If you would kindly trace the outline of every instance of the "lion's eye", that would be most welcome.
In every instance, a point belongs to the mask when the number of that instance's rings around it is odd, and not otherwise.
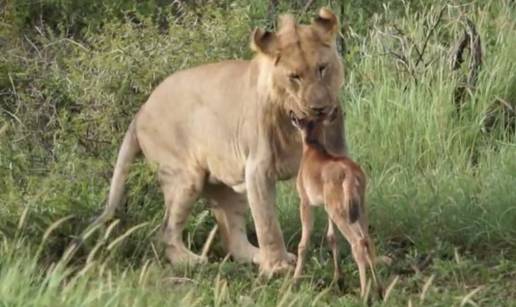
[[[295,73],[291,73],[290,75],[289,73],[289,77],[290,81],[297,82],[301,81],[301,76],[299,74]]]
[[[319,71],[319,75],[321,78],[324,77],[325,71],[326,73],[327,65],[325,64],[321,64],[320,66],[319,64],[318,71]]]

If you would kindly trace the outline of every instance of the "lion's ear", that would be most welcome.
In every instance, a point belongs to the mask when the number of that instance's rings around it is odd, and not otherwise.
[[[275,58],[277,51],[277,37],[275,33],[266,31],[257,27],[252,33],[251,38],[251,49],[256,52],[260,52],[264,54],[268,55]]]
[[[327,42],[331,42],[335,40],[339,27],[339,23],[337,18],[335,14],[328,8],[322,7],[319,11],[318,16],[313,20],[312,24],[315,29],[317,29],[320,34],[322,39]]]

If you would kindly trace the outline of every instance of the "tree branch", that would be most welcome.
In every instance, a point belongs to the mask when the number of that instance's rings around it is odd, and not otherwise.
[[[421,47],[421,52],[417,51],[419,52],[419,56],[415,63],[415,66],[416,68],[423,59],[424,54],[427,47],[428,42],[435,29],[442,19],[442,17],[446,8],[446,6],[444,6],[440,11],[440,12],[436,21],[428,33],[426,37],[422,49]]]

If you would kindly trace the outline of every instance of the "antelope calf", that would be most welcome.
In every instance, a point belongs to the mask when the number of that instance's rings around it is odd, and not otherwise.
[[[304,265],[305,257],[313,226],[312,206],[323,206],[328,215],[328,227],[327,238],[333,254],[334,272],[333,284],[341,278],[341,271],[339,265],[339,256],[334,223],[351,246],[353,257],[358,266],[360,281],[360,290],[362,298],[366,290],[366,265],[370,268],[375,283],[381,293],[381,287],[376,277],[374,266],[375,257],[373,244],[368,235],[368,221],[364,194],[366,186],[366,180],[365,175],[359,165],[346,156],[336,156],[329,153],[319,141],[324,125],[332,121],[336,116],[336,108],[330,112],[314,118],[299,118],[290,112],[291,122],[300,130],[303,140],[303,153],[297,179],[297,189],[300,199],[300,214],[302,225],[302,236],[298,248],[298,258],[294,276],[295,281],[299,280]]]

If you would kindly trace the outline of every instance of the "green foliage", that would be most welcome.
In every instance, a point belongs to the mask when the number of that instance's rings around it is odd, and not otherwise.
[[[51,0],[43,0],[35,2],[30,0],[20,0],[7,3],[4,15],[6,20],[18,31],[33,31],[34,27],[47,28],[62,31],[69,35],[77,35],[87,31],[96,30],[111,21],[121,21],[125,19],[134,23],[139,23],[139,18],[143,16],[150,16],[156,21],[165,16],[168,9],[170,13],[177,12],[178,5],[174,5],[174,1],[161,0],[141,1],[127,1],[121,0],[103,1],[97,0],[75,1]]]
[[[5,305],[48,305],[59,299],[62,305],[169,305],[171,301],[198,305],[293,304],[361,304],[355,294],[357,273],[348,256],[343,261],[349,286],[342,298],[326,286],[331,274],[329,255],[323,243],[325,219],[321,211],[317,217],[314,247],[307,271],[311,276],[297,293],[283,277],[260,286],[254,267],[221,262],[224,255],[219,242],[212,252],[212,264],[205,267],[173,269],[164,263],[157,234],[163,213],[163,199],[152,167],[141,161],[134,164],[127,185],[127,202],[118,224],[98,231],[69,259],[61,259],[76,236],[82,232],[104,203],[118,147],[130,120],[155,86],[172,72],[203,63],[234,58],[251,58],[247,37],[254,26],[272,26],[268,16],[268,2],[249,1],[77,1],[8,1],[0,17],[0,302]],[[373,231],[380,252],[395,255],[395,266],[382,269],[383,276],[402,275],[388,303],[394,306],[425,300],[425,304],[444,305],[460,304],[466,295],[484,285],[471,299],[480,304],[500,305],[514,297],[514,278],[516,203],[516,150],[514,131],[506,130],[501,116],[492,130],[483,129],[484,115],[499,98],[514,104],[516,60],[516,11],[511,1],[458,2],[456,6],[444,6],[442,19],[428,36],[442,9],[425,1],[394,2],[384,7],[377,1],[346,1],[343,7],[338,1],[315,1],[310,11],[300,17],[307,21],[317,6],[328,5],[338,10],[344,21],[346,82],[341,97],[347,113],[346,125],[351,154],[365,167],[369,178],[368,198]],[[464,28],[462,15],[473,20],[482,39],[485,55],[476,88],[466,95],[465,107],[458,113],[452,101],[453,92],[466,71],[451,71],[448,62],[450,49]],[[280,184],[278,209],[289,251],[295,251],[299,236],[297,197],[291,183]],[[198,251],[214,222],[200,201],[188,227],[187,242]],[[411,268],[426,254],[435,259],[428,269],[413,275]],[[304,1],[282,2],[277,10],[300,14]],[[423,285],[430,279],[429,290],[422,296]]]

